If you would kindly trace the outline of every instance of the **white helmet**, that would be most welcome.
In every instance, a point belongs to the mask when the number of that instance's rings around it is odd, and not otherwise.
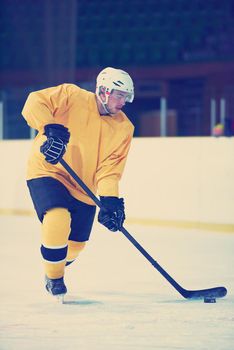
[[[108,101],[108,97],[110,93],[111,93],[113,89],[129,93],[129,97],[128,95],[125,102],[133,102],[134,96],[134,87],[133,82],[129,74],[126,72],[122,70],[109,67],[107,67],[100,72],[97,77],[96,88],[96,94],[99,101],[104,105],[104,109]],[[105,88],[105,93],[106,99],[104,103],[100,98],[100,90],[101,86]]]

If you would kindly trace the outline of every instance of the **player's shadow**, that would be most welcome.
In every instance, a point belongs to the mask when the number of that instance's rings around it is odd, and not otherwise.
[[[102,305],[102,302],[95,300],[85,299],[69,296],[69,298],[65,298],[63,301],[63,304],[68,305],[76,305],[80,306],[95,305]]]

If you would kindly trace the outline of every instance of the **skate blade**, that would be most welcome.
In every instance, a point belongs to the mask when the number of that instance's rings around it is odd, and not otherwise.
[[[57,294],[59,295],[55,295],[54,297],[58,303],[63,304],[64,302],[64,300],[65,294]]]

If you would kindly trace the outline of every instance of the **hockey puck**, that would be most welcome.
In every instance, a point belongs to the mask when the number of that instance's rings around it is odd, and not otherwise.
[[[205,297],[204,299],[204,303],[216,303],[216,301],[215,297]]]

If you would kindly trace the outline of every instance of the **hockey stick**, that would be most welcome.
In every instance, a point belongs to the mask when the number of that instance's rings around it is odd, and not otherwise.
[[[207,289],[197,290],[189,290],[185,289],[174,280],[160,265],[131,235],[123,226],[120,230],[125,236],[142,254],[160,273],[184,298],[189,299],[201,299],[208,298],[212,299],[224,297],[227,293],[227,289],[224,287],[216,287]],[[66,170],[69,174],[80,186],[96,204],[99,208],[103,207],[100,201],[94,194],[80,178],[66,162],[66,161],[61,158],[60,163]]]

